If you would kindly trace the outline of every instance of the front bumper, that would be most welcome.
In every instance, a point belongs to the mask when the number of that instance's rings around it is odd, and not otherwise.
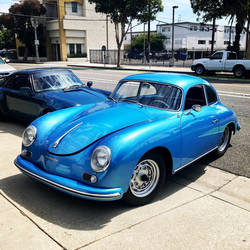
[[[25,174],[33,178],[54,188],[67,193],[81,198],[93,200],[107,200],[105,201],[116,200],[122,198],[123,193],[121,188],[114,188],[110,189],[100,188],[89,186],[78,181],[48,173],[37,167],[32,163],[24,159],[19,155],[14,162],[17,167]]]

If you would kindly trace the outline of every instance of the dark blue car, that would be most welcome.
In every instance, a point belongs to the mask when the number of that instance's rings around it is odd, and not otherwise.
[[[0,117],[5,116],[11,116],[22,120],[29,121],[49,112],[74,106],[78,106],[86,104],[101,102],[105,100],[110,93],[110,92],[98,89],[90,88],[91,84],[86,85],[80,81],[74,73],[70,70],[62,68],[42,68],[38,69],[31,69],[18,71],[8,76],[0,86]]]

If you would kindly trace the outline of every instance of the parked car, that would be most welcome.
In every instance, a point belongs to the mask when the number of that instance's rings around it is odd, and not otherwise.
[[[246,73],[250,72],[250,60],[241,60],[237,59],[237,55],[235,52],[222,50],[223,51],[218,51],[213,54],[210,58],[206,58],[194,60],[193,65],[192,63],[191,69],[198,75],[202,75],[207,72],[218,72],[222,71],[229,72],[233,72],[235,77],[243,77]]]
[[[114,91],[105,102],[76,107],[54,112],[41,117],[33,122],[25,131],[23,135],[22,152],[15,160],[15,164],[22,172],[35,179],[67,193],[83,198],[95,200],[115,200],[123,198],[131,204],[140,205],[147,203],[154,197],[164,182],[167,172],[175,173],[201,157],[213,151],[220,156],[224,154],[230,142],[231,134],[240,129],[236,116],[230,109],[222,104],[214,88],[207,82],[197,77],[178,74],[148,73],[129,76],[121,80]]]
[[[0,117],[6,115],[15,117],[27,121],[31,121],[44,114],[60,109],[92,103],[104,101],[110,92],[98,89],[89,88],[91,84],[88,86],[81,82],[73,72],[67,69],[61,68],[41,68],[39,69],[31,69],[18,71],[9,76],[0,86]]]
[[[7,63],[7,62],[0,57],[0,82],[7,76],[11,73],[15,71],[16,69],[10,65],[8,64]]]

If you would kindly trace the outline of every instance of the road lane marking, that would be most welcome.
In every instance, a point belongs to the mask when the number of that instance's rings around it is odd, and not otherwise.
[[[219,96],[222,96],[233,97],[245,99],[250,99],[250,96],[243,96],[233,95],[223,94],[219,94]]]
[[[227,94],[237,95],[246,96],[250,96],[250,94],[235,92],[223,91],[219,90],[217,91],[218,93]]]

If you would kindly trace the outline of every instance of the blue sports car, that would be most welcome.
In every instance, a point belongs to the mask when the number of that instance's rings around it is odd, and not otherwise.
[[[106,101],[57,111],[43,116],[36,120],[24,131],[23,138],[22,153],[15,160],[16,166],[24,173],[42,182],[67,193],[83,198],[97,200],[114,200],[124,198],[129,204],[142,205],[149,202],[155,195],[164,182],[167,172],[173,174],[198,159],[212,151],[219,156],[224,154],[230,142],[231,135],[240,129],[236,116],[230,109],[222,104],[215,90],[208,82],[196,77],[180,74],[149,73],[129,76],[121,80],[112,94],[108,97]]]
[[[39,69],[35,69],[21,70],[14,73],[7,77],[5,81],[0,86],[0,116],[12,116],[26,121],[30,121],[46,113],[65,108],[80,105],[105,101],[106,97],[110,94],[110,92],[98,89],[91,89],[91,81],[87,86],[81,82],[73,72],[67,69],[61,68],[41,68]]]

